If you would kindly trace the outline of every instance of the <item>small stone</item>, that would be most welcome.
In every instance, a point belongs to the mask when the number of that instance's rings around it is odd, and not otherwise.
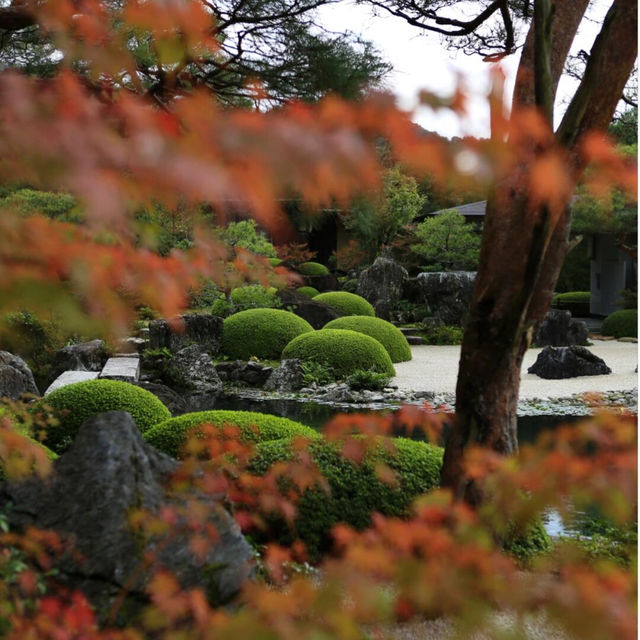
[[[8,398],[12,400],[16,400],[23,394],[30,394],[39,395],[39,391],[35,383],[32,372],[24,360],[18,356],[5,351],[0,351],[0,398]]]

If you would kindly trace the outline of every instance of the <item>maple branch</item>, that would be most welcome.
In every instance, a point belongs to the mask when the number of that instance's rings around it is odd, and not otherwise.
[[[534,73],[535,97],[536,105],[540,108],[549,123],[553,123],[553,106],[554,100],[551,67],[551,43],[552,39],[551,30],[553,15],[553,8],[550,0],[536,0],[534,6],[534,28],[535,50]]]

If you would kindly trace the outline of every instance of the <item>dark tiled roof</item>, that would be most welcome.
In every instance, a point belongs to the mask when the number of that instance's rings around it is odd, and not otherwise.
[[[486,208],[487,201],[479,201],[436,211],[427,215],[438,215],[448,211],[455,210],[466,216],[480,216],[484,217],[486,213]]]

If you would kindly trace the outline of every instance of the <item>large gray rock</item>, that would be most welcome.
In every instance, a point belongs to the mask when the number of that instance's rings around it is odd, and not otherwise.
[[[222,383],[212,360],[208,353],[198,343],[182,348],[170,361],[168,367],[174,383],[182,389],[194,391],[200,393],[218,393],[222,388]]]
[[[278,292],[284,308],[303,318],[315,329],[321,329],[326,324],[332,320],[342,316],[341,314],[331,307],[323,303],[315,301],[290,289],[286,289]]]
[[[472,272],[456,271],[458,272],[424,272],[419,274],[412,288],[417,294],[418,300],[414,301],[428,305],[434,317],[438,318],[446,325],[463,326],[467,316],[474,284],[476,273]]]
[[[23,359],[6,351],[0,351],[0,398],[8,398],[12,400],[16,400],[23,394],[32,394],[39,395],[39,391],[35,383],[33,375],[29,367]]]
[[[172,416],[177,416],[185,413],[189,411],[189,406],[186,399],[167,386],[162,384],[148,381],[139,381],[132,384],[150,392],[158,398],[168,409]]]
[[[281,361],[281,366],[274,370],[264,385],[264,389],[268,391],[276,391],[287,392],[296,391],[302,387],[304,383],[304,373],[299,359],[286,359]]]
[[[387,320],[391,320],[391,310],[402,297],[405,284],[408,279],[408,272],[392,258],[385,256],[379,256],[372,265],[361,273],[358,279],[356,293],[369,301],[373,306],[377,316]]]
[[[528,369],[529,373],[535,374],[542,378],[549,379],[560,379],[587,376],[610,374],[611,370],[603,360],[582,346],[573,345],[568,347],[556,347],[548,346],[543,349],[538,356],[535,363]]]
[[[200,587],[219,605],[234,596],[251,573],[252,550],[234,521],[221,504],[222,496],[202,495],[193,490],[174,494],[166,489],[167,481],[180,464],[146,443],[130,414],[123,412],[107,412],[89,419],[81,428],[71,448],[55,462],[52,475],[44,481],[34,477],[20,483],[5,484],[0,490],[0,503],[14,505],[8,512],[11,526],[21,528],[31,526],[56,532],[73,547],[63,554],[58,563],[58,579],[69,586],[83,590],[98,608],[108,608],[109,602],[126,584],[131,597],[144,599],[146,585],[155,567],[164,567],[174,574],[183,588]],[[163,504],[176,509],[176,519],[168,536],[158,535],[145,539],[140,532],[132,532],[128,524],[131,511],[137,508],[157,512]],[[217,536],[202,558],[197,558],[189,548],[190,539],[186,505],[188,500],[205,506],[208,511],[208,522],[214,526]],[[151,553],[157,561],[148,567],[141,561],[144,553]]]
[[[56,378],[62,373],[66,371],[85,371],[100,372],[108,359],[108,355],[103,341],[99,339],[90,341],[66,346],[56,352],[52,368],[52,378]]]
[[[262,387],[274,370],[273,367],[254,361],[249,361],[237,360],[235,361],[223,362],[216,364],[216,370],[222,381],[236,382],[241,382],[253,387]]]
[[[588,335],[588,330],[586,322],[572,319],[570,311],[551,309],[546,315],[534,338],[533,343],[538,346],[542,347],[547,346],[561,346],[582,345],[586,344]]]
[[[218,354],[221,348],[223,319],[218,316],[206,314],[188,314],[180,316],[182,331],[178,328],[174,329],[166,319],[154,320],[149,323],[149,349],[155,349],[168,348],[173,354],[187,346],[197,344],[212,354]]]

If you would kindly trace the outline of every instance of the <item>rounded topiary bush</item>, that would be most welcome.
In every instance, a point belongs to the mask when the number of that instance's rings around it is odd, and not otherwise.
[[[408,343],[405,337],[400,330],[389,322],[382,319],[368,316],[347,316],[330,321],[324,327],[324,329],[344,329],[358,332],[369,336],[380,342],[390,356],[392,362],[401,362],[411,360],[412,354]]]
[[[129,411],[141,432],[171,417],[170,412],[158,398],[147,390],[125,382],[103,379],[98,379],[65,386],[52,392],[41,402],[52,407],[60,423],[48,431],[45,443],[55,451],[59,453],[68,448],[80,427],[88,418],[107,411]]]
[[[617,311],[608,316],[603,322],[601,331],[603,335],[609,335],[617,338],[626,337],[637,337],[638,314],[636,309],[627,309]]]
[[[252,308],[272,308],[281,306],[281,300],[276,296],[277,291],[274,287],[266,288],[258,284],[253,284],[232,289],[230,296],[232,303],[237,307],[241,309]]]
[[[438,487],[443,450],[433,445],[402,438],[392,438],[393,452],[383,447],[368,453],[361,465],[345,458],[337,445],[322,440],[309,445],[311,456],[329,485],[329,493],[318,487],[313,487],[306,490],[298,504],[296,526],[297,535],[306,544],[311,558],[316,561],[331,545],[331,530],[337,523],[345,523],[361,530],[371,525],[372,514],[377,512],[387,516],[401,516],[407,514],[412,501],[418,496]],[[252,471],[263,475],[274,463],[294,458],[290,439],[259,443],[256,456],[252,463]],[[292,543],[293,533],[280,521],[273,521],[271,534],[285,544]],[[388,484],[377,476],[375,468],[377,463],[384,463],[396,474],[397,484]]]
[[[282,264],[283,260],[279,258],[274,257],[272,258],[268,258],[268,261],[272,267],[276,267]]]
[[[298,271],[302,274],[308,276],[320,276],[329,275],[329,271],[327,267],[319,263],[315,262],[306,262],[298,265]]]
[[[223,328],[222,351],[231,358],[248,359],[253,356],[268,359],[279,359],[284,348],[291,340],[302,334],[314,331],[307,321],[288,311],[273,309],[250,309],[234,314],[224,320]]]
[[[315,287],[307,286],[303,286],[296,289],[297,294],[298,293],[304,295],[310,298],[313,298],[319,294],[319,292]]]
[[[198,426],[209,424],[217,427],[232,426],[239,428],[241,440],[252,442],[262,442],[297,436],[302,436],[308,438],[319,438],[319,434],[311,428],[294,421],[272,415],[246,411],[215,410],[190,413],[161,422],[144,433],[145,440],[161,451],[174,457],[178,457],[182,448],[189,436],[198,434]]]
[[[572,315],[577,316],[587,316],[590,312],[590,291],[571,291],[554,295],[552,299],[552,306],[559,309],[571,311]]]
[[[304,362],[313,362],[325,365],[331,369],[336,379],[345,378],[359,370],[371,370],[391,376],[395,376],[395,371],[389,355],[380,342],[369,336],[354,331],[338,329],[324,329],[301,335],[291,341],[282,352],[282,358],[297,358]]]
[[[330,292],[322,293],[314,297],[314,300],[329,305],[341,314],[345,316],[366,316],[375,317],[375,312],[373,306],[364,298],[355,294],[344,291],[337,292]]]

